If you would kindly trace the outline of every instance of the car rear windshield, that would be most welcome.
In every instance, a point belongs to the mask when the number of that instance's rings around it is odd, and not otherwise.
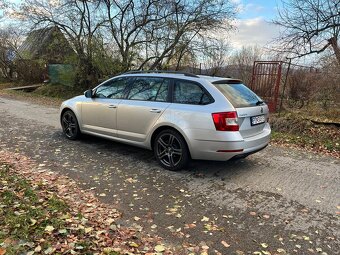
[[[255,106],[259,105],[263,103],[262,99],[259,97],[252,91],[243,84],[214,84],[230,102],[235,108],[238,108]]]

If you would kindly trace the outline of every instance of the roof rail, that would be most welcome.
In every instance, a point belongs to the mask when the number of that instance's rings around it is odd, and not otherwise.
[[[198,78],[200,78],[200,77],[194,74],[188,72],[174,71],[158,70],[131,70],[133,71],[129,71],[122,74],[130,74],[147,73],[163,73],[178,74],[182,74],[186,76]]]

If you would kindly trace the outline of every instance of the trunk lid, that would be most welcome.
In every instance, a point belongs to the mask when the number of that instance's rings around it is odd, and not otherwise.
[[[269,116],[269,111],[268,106],[264,104],[259,106],[252,107],[236,108],[237,113],[238,117],[239,131],[241,134],[243,138],[251,137],[261,133],[263,130],[267,122],[267,120]]]

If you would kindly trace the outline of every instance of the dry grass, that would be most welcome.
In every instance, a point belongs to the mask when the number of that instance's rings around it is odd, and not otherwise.
[[[272,114],[270,120],[273,131],[273,142],[279,144],[288,145],[288,146],[293,144],[297,147],[320,153],[330,154],[336,157],[340,157],[340,135],[339,120],[338,120],[340,113],[338,109],[333,109],[323,113],[316,111],[302,111],[284,112],[280,114]]]

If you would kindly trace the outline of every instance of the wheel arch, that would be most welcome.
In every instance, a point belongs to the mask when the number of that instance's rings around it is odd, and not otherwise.
[[[80,116],[79,116],[77,111],[71,107],[70,106],[66,106],[61,110],[60,114],[60,118],[59,120],[61,125],[61,123],[63,114],[67,111],[69,110],[69,111],[73,112],[76,117],[80,131],[81,129],[82,131],[81,126],[82,126]]]
[[[78,118],[76,114],[71,108],[67,107],[63,108],[60,114],[60,122],[61,124],[63,114],[67,111],[69,110],[72,111],[76,116],[78,120]]]
[[[168,129],[176,131],[184,140],[187,146],[189,155],[191,159],[190,144],[189,142],[188,144],[188,140],[187,138],[183,133],[182,131],[172,126],[168,125],[164,125],[159,127],[154,130],[151,136],[150,142],[150,146],[152,150],[154,149],[153,145],[156,138],[159,133],[165,130],[169,130]]]

